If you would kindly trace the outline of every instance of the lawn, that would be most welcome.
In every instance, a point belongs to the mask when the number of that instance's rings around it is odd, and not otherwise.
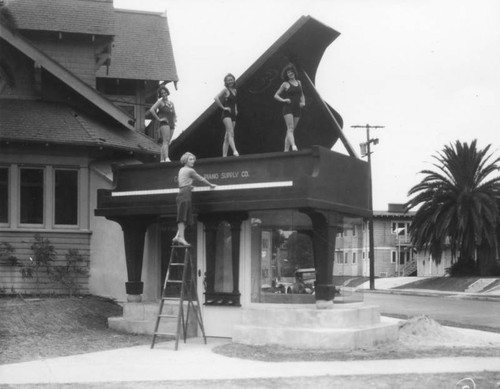
[[[478,277],[427,277],[429,278],[422,279],[394,288],[395,289],[424,289],[444,291],[457,292],[463,292],[471,285],[475,282],[481,278]]]
[[[101,298],[93,296],[83,297],[52,297],[23,299],[18,297],[0,297],[0,306],[0,363],[3,364],[61,356],[65,356],[103,350],[146,344],[152,340],[150,336],[127,334],[114,331],[107,327],[107,317],[122,315],[122,307],[111,300]]]

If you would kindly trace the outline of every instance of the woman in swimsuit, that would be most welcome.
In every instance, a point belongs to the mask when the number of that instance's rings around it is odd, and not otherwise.
[[[179,191],[176,199],[177,207],[177,217],[178,229],[176,234],[172,241],[173,244],[187,246],[191,245],[185,240],[185,228],[193,224],[192,197],[193,181],[198,181],[210,186],[212,189],[216,187],[216,185],[210,182],[196,172],[194,168],[196,158],[191,152],[185,152],[180,159],[180,162],[184,165],[179,171],[178,177]]]
[[[237,101],[236,94],[237,96],[237,91],[235,87],[235,77],[231,74],[227,74],[224,78],[224,83],[225,87],[215,98],[216,102],[222,110],[222,120],[225,127],[225,134],[223,144],[223,150],[222,154],[224,158],[227,156],[229,147],[231,147],[234,156],[240,156],[235,146],[234,133],[236,118],[238,114]]]
[[[159,127],[160,137],[162,143],[161,148],[161,162],[170,162],[169,155],[169,146],[171,138],[175,128],[176,116],[174,104],[168,99],[169,92],[166,86],[160,86],[157,93],[159,100],[151,107],[150,111],[153,117],[160,123]]]
[[[297,151],[297,147],[295,143],[294,135],[294,131],[300,119],[301,110],[305,105],[305,99],[302,88],[301,82],[296,78],[297,72],[295,67],[293,64],[289,64],[282,70],[282,78],[284,81],[274,96],[275,99],[283,104],[282,112],[287,128],[284,147],[284,151],[288,152],[291,146],[292,151]]]

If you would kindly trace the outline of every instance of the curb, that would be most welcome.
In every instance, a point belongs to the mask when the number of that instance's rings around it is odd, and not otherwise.
[[[390,294],[407,295],[424,296],[435,297],[456,298],[474,300],[489,301],[496,302],[500,302],[500,296],[493,295],[493,296],[490,295],[486,296],[482,294],[471,294],[456,292],[449,292],[439,291],[425,290],[425,291],[410,289],[377,289],[373,290],[369,289],[359,289],[355,292],[362,293],[369,293]]]

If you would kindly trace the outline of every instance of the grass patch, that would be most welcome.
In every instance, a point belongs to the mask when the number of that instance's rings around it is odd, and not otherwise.
[[[496,347],[486,347],[482,348],[470,347],[435,347],[423,349],[410,347],[398,342],[390,344],[378,345],[377,347],[360,349],[348,351],[340,351],[309,349],[297,349],[289,348],[277,345],[255,346],[231,343],[215,347],[213,352],[229,357],[270,362],[326,361],[344,361],[369,360],[434,358],[459,356],[462,357],[468,356],[473,357],[500,357],[500,350]]]
[[[83,297],[55,297],[31,299],[4,297],[0,298],[0,342],[2,346],[0,350],[0,363],[5,364],[46,358],[79,354],[89,352],[146,344],[151,340],[149,336],[120,333],[109,329],[107,325],[107,317],[122,316],[122,307],[111,300],[92,296]]]
[[[425,289],[445,291],[458,292],[463,292],[473,283],[479,279],[479,277],[431,277],[422,279],[409,283],[393,288],[394,289]]]

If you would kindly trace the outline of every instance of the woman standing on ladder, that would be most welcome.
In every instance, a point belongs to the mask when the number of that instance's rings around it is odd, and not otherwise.
[[[293,64],[289,64],[282,71],[281,76],[284,81],[274,96],[275,99],[283,104],[282,112],[286,125],[287,129],[284,146],[284,151],[288,153],[290,146],[293,151],[297,151],[297,147],[295,143],[294,132],[300,118],[301,110],[305,105],[305,99],[302,88],[301,82],[296,78],[297,74],[296,68]]]
[[[166,86],[163,85],[159,87],[157,94],[159,99],[151,108],[150,111],[152,115],[159,123],[159,128],[161,143],[161,157],[160,162],[170,162],[169,155],[169,145],[175,128],[176,116],[174,104],[168,99],[169,91]]]
[[[227,157],[229,147],[231,147],[234,156],[240,156],[235,146],[234,131],[236,120],[236,116],[238,115],[237,100],[237,91],[235,87],[235,77],[229,73],[224,78],[224,83],[225,87],[214,99],[222,110],[222,120],[225,127],[225,132],[223,144],[223,151],[222,153],[223,157]]]

